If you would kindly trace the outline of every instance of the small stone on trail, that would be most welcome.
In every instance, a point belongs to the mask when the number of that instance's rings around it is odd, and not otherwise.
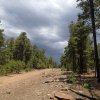
[[[84,100],[84,98],[83,98],[79,96],[80,97],[76,97],[76,100]]]
[[[55,87],[58,87],[58,85],[55,85]]]
[[[6,94],[11,94],[11,92],[10,91],[6,91]]]
[[[83,91],[80,91],[78,92],[83,93]]]
[[[67,87],[63,88],[60,90],[64,91],[68,91],[70,89]]]
[[[45,81],[45,83],[50,83],[54,81],[52,80],[49,80]]]
[[[50,98],[48,99],[53,99],[53,96],[51,94],[47,94],[47,96]]]

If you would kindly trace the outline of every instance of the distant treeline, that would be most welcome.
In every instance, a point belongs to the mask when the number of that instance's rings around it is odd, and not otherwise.
[[[1,30],[0,28],[0,75],[6,75],[10,73],[20,73],[18,72],[25,70],[23,71],[28,71],[32,69],[38,69],[49,68],[56,67],[57,65],[53,58],[51,57],[46,57],[45,52],[45,50],[41,49],[39,49],[35,44],[34,46],[28,38],[27,39],[27,34],[24,32],[21,33],[18,37],[14,39],[15,38],[5,39],[4,36],[4,30]]]

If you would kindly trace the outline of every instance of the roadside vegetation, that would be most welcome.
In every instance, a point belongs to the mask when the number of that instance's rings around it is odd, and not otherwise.
[[[4,32],[5,31],[1,29],[0,32],[0,75],[6,75],[10,73],[20,73],[22,71],[29,71],[33,69],[40,69],[56,67],[57,66],[56,63],[52,57],[47,57],[45,54],[45,50],[39,48],[35,45],[33,45],[29,39],[27,37],[27,33],[23,32],[16,38],[15,39],[13,38],[5,39]]]
[[[69,38],[68,45],[64,48],[64,52],[61,57],[61,61],[60,59],[61,65],[59,66],[63,69],[66,69],[68,74],[68,71],[72,71],[71,72],[67,78],[69,83],[73,84],[73,85],[71,88],[74,86],[74,89],[78,90],[77,89],[77,84],[79,88],[80,85],[84,88],[88,90],[89,90],[90,93],[92,93],[92,97],[98,97],[98,100],[100,99],[100,95],[99,98],[96,94],[97,91],[100,91],[100,84],[97,83],[100,82],[100,42],[99,44],[96,40],[96,36],[98,36],[100,31],[100,0],[81,0],[77,0],[78,4],[77,7],[81,9],[81,11],[78,15],[77,21],[72,21],[69,26],[70,37]],[[95,17],[95,19],[94,20],[93,13]],[[93,5],[91,2],[93,1]],[[92,35],[91,33],[93,33],[93,37]],[[93,6],[94,3],[94,8]]]
[[[91,13],[94,12],[90,9],[91,7],[90,2],[86,0],[77,0],[78,4],[77,7],[81,9],[81,11],[78,15],[77,17],[78,17],[76,22],[74,21],[71,22],[69,26],[70,37],[68,43],[69,44],[65,47],[64,52],[61,57],[61,67],[79,74],[87,73],[91,71],[93,72],[94,71],[97,77],[99,83],[100,73],[100,65],[97,64],[98,60],[100,56],[100,43],[97,43],[97,45],[98,48],[97,53],[95,48],[96,47],[94,41],[94,34],[92,37],[93,30],[91,17],[92,17]],[[93,0],[94,5],[95,24],[97,35],[98,37],[98,33],[100,30],[100,0]]]

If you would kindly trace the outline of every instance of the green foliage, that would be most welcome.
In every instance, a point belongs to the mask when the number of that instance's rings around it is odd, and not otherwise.
[[[46,68],[46,66],[44,62],[43,63],[41,59],[40,58],[37,64],[37,69],[42,69]]]
[[[0,65],[0,75],[7,75],[7,71],[4,65]]]
[[[6,51],[3,47],[2,50],[0,52],[0,65],[3,65],[7,63],[8,61],[8,56]]]
[[[84,82],[83,87],[87,89],[91,89],[91,85],[89,83],[85,83]]]
[[[0,50],[2,46],[3,48],[4,42],[4,35],[3,32],[5,31],[0,29]]]
[[[75,73],[71,73],[68,77],[69,81],[70,82],[74,84],[76,83],[76,75],[75,77],[76,74]]]
[[[65,48],[64,53],[61,57],[60,59],[61,65],[60,65],[62,69],[66,69],[67,71],[72,70],[71,63],[70,61],[68,49],[70,48],[66,47]]]
[[[30,67],[26,67],[28,68],[25,68],[25,72],[28,72],[32,70]]]
[[[99,60],[100,58],[100,43],[98,43],[98,48]]]
[[[24,69],[26,73],[27,72],[32,70],[32,66],[33,66],[31,59],[30,61],[28,61]]]
[[[100,72],[99,65],[99,60],[97,47],[96,32],[97,34],[96,30],[97,32],[100,28],[100,0],[76,0],[80,3],[78,3],[78,7],[81,8],[81,13],[79,15],[79,19],[83,20],[84,21],[87,26],[88,24],[87,28],[88,26],[91,33],[92,30],[93,36],[94,42],[93,40],[94,44],[94,49],[95,59],[94,57],[95,62],[94,65],[96,70],[95,70],[97,74],[97,78],[98,80],[96,81],[100,82],[100,74],[99,76]]]
[[[80,21],[75,22],[77,23],[72,22],[69,27],[70,29],[70,38],[68,44],[67,48],[66,46],[65,49],[63,56],[62,54],[61,61],[61,65],[66,67],[67,66],[68,71],[69,69],[75,71],[73,72],[78,72],[82,73],[87,71],[88,68],[93,67],[93,49],[91,43],[91,41],[89,35],[89,31],[88,27],[83,23],[85,22],[78,20]]]
[[[3,65],[0,66],[0,74],[2,75],[6,75],[10,73],[18,73],[26,68],[26,66],[24,62],[20,61],[18,61],[10,60],[7,64]]]
[[[33,68],[40,69],[47,68],[51,68],[57,66],[53,58],[51,57],[46,57],[45,55],[45,51],[41,49],[39,49],[35,44],[33,47],[33,55],[31,59],[31,63]]]
[[[14,43],[14,47],[13,56],[15,60],[20,60],[25,62],[26,63],[31,59],[32,51],[32,47],[30,41],[27,37],[25,32],[22,32],[19,36],[15,41]]]
[[[78,2],[77,8],[78,6],[81,10],[81,12],[78,16],[80,20],[81,19],[84,20],[87,25],[88,23],[88,28],[89,26],[91,30],[91,21],[90,23],[91,19],[90,21],[91,17],[90,12],[89,1],[87,0],[77,0]],[[96,28],[99,29],[100,27],[100,0],[93,0],[94,4],[94,10],[95,16]]]
[[[15,42],[14,38],[9,38],[11,39],[6,40],[5,45],[5,51],[7,54],[9,60],[12,60],[13,58],[14,46],[14,42]]]
[[[0,65],[2,65],[6,63],[6,56],[4,50],[4,40],[5,42],[4,38],[4,34],[2,33],[5,31],[0,29]]]
[[[6,75],[12,73],[19,73],[23,70],[27,72],[28,71],[29,71],[33,69],[40,69],[47,68],[56,67],[56,64],[53,58],[51,57],[46,57],[45,52],[43,49],[39,49],[36,45],[32,46],[30,41],[27,37],[26,33],[24,32],[21,33],[16,39],[12,38],[5,40],[4,39],[3,34],[3,30],[0,30],[0,75]]]

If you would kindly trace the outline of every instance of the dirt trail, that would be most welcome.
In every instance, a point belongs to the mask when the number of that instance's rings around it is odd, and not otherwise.
[[[51,94],[52,93],[53,93],[59,90],[61,86],[62,88],[64,84],[60,82],[58,83],[56,82],[52,83],[52,82],[47,84],[46,82],[47,80],[51,81],[49,80],[54,80],[54,78],[57,78],[61,73],[60,69],[47,69],[43,70],[38,70],[26,73],[12,75],[0,77],[0,100],[51,100],[49,99]]]
[[[46,69],[44,70],[35,70],[31,72],[26,73],[16,74],[6,76],[0,77],[0,86],[3,86],[8,84],[11,83],[19,81],[27,80],[29,78],[34,77],[34,79],[36,75],[41,76],[39,75],[46,74],[50,74],[52,70],[50,69]]]

